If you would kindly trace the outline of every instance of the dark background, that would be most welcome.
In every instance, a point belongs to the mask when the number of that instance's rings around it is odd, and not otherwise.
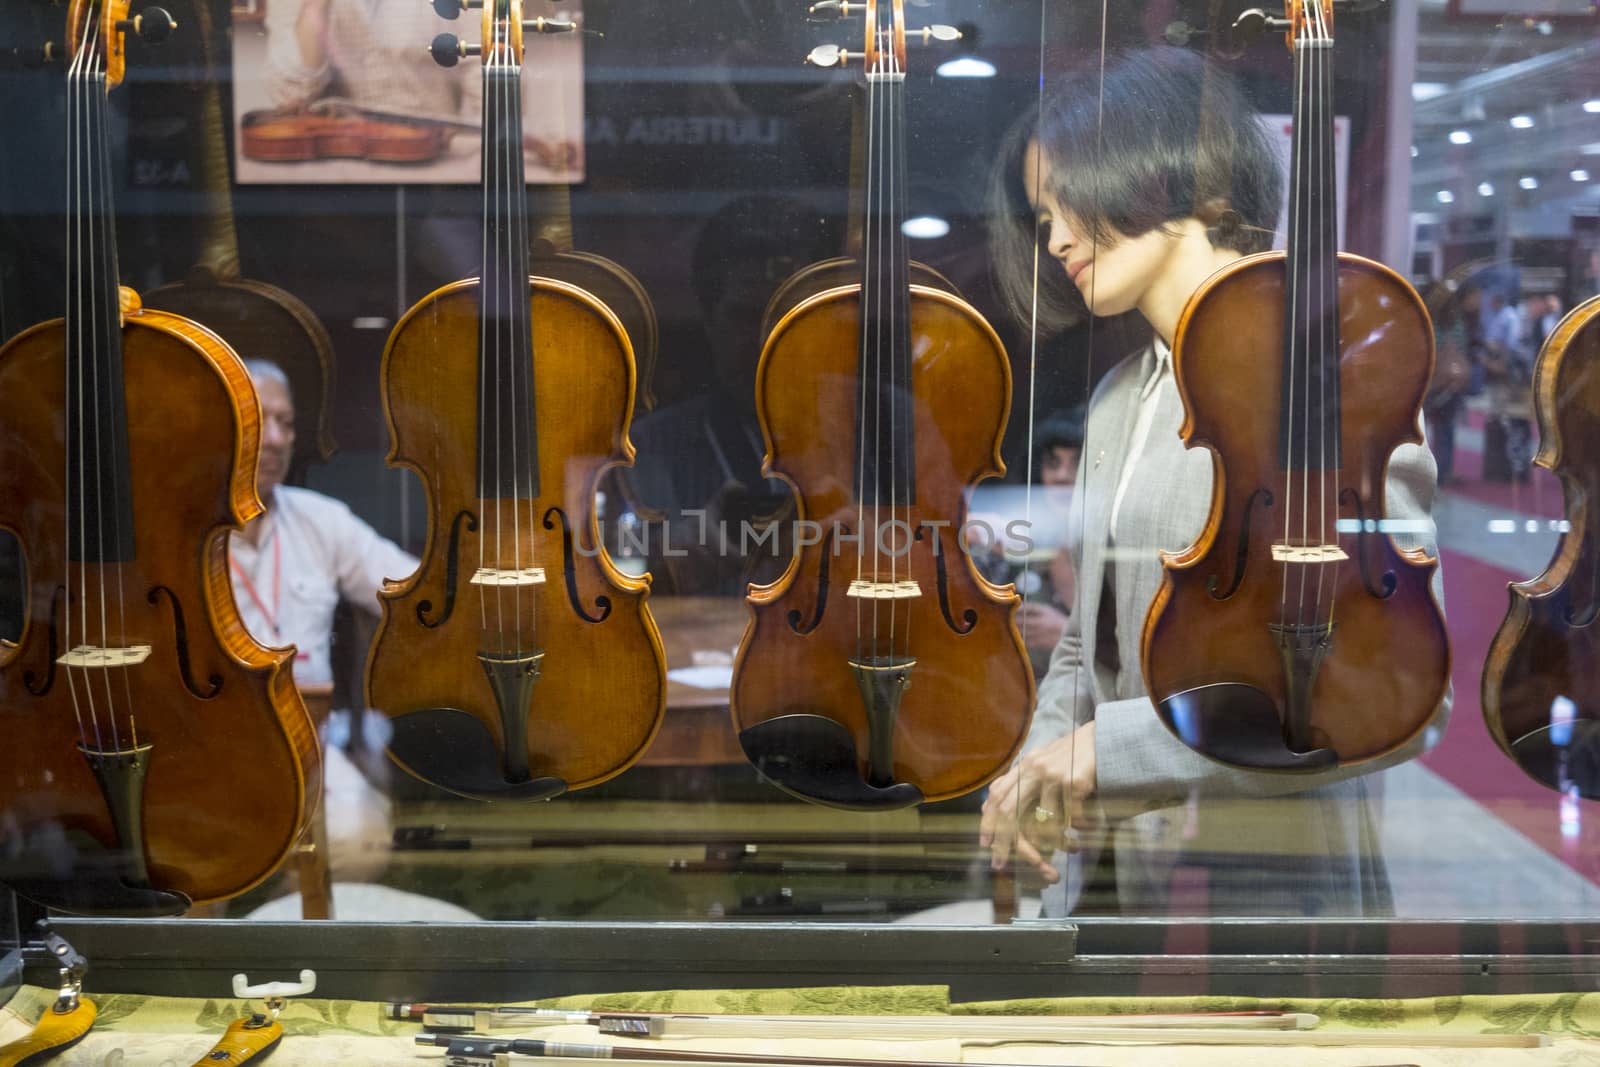
[[[693,397],[711,385],[713,344],[747,345],[752,367],[759,353],[758,306],[707,319],[708,261],[730,271],[715,248],[703,255],[696,285],[696,244],[728,238],[705,221],[741,196],[768,195],[786,201],[767,261],[741,259],[737,270],[779,283],[794,266],[845,251],[855,74],[807,67],[801,59],[815,43],[856,43],[858,29],[807,23],[806,0],[700,0],[694,4],[588,1],[586,23],[605,34],[586,46],[587,181],[571,192],[576,247],[612,258],[636,274],[651,295],[661,324],[661,350],[651,386],[661,408]],[[1156,44],[1174,19],[1204,28],[1246,5],[1163,0],[1021,3],[935,0],[906,8],[910,25],[950,21],[969,33],[962,46],[911,47],[908,104],[912,214],[935,213],[952,223],[947,237],[912,242],[914,256],[946,274],[995,326],[1008,346],[1014,370],[1014,406],[1004,450],[1011,480],[1024,481],[1028,412],[1040,418],[1081,401],[1100,373],[1145,340],[1136,323],[1101,322],[1034,343],[995,298],[985,238],[987,174],[1001,135],[1041,90],[1063,73],[1100,61],[1101,51]],[[341,452],[309,477],[415,551],[423,537],[420,496],[381,460],[388,444],[378,400],[378,371],[387,328],[356,328],[359,318],[393,320],[437,286],[475,273],[481,199],[476,186],[243,186],[233,189],[243,274],[284,288],[309,304],[331,331],[338,362],[334,426]],[[128,82],[112,95],[122,283],[144,290],[181,277],[195,259],[203,221],[198,190],[201,89],[207,75],[190,3],[211,3],[223,114],[231,118],[228,33],[259,32],[252,26],[232,27],[224,0],[170,0],[180,31],[160,47],[131,41]],[[29,70],[11,58],[0,75],[4,151],[0,153],[0,338],[60,313],[63,300],[64,72],[60,64]],[[1380,12],[1342,21],[1336,108],[1353,119],[1348,244],[1353,251],[1377,254],[1382,214],[1386,15]],[[1263,110],[1288,112],[1291,58],[1275,35],[1230,62]],[[0,9],[0,51],[62,40],[65,7],[45,0],[8,0]],[[697,116],[736,119],[734,143],[671,144],[671,120]],[[995,64],[999,76],[986,79],[937,78],[935,66],[963,47]],[[472,19],[439,26],[475,37]],[[1217,38],[1200,36],[1189,47],[1205,48]]]

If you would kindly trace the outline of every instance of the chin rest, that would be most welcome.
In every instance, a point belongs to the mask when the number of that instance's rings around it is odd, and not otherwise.
[[[390,719],[393,732],[388,745],[389,755],[413,775],[458,795],[486,801],[516,800],[525,801],[549,799],[567,791],[567,783],[561,777],[507,778],[502,755],[489,729],[473,715],[454,708],[433,708],[410,712]]]
[[[1310,772],[1337,766],[1337,754],[1324,747],[1297,752],[1288,745],[1277,703],[1261,689],[1241,683],[1217,683],[1182,691],[1155,704],[1160,719],[1189,747],[1200,754],[1231,765],[1253,769]]]
[[[871,784],[861,775],[859,754],[850,731],[838,721],[821,715],[799,713],[775,717],[744,729],[738,737],[746,755],[759,772],[780,789],[800,799],[830,807],[849,810],[884,811],[909,807],[924,802],[923,794],[916,786],[904,782],[881,786]]]
[[[1580,719],[1555,724],[1532,731],[1512,743],[1511,748],[1518,765],[1541,782],[1558,791],[1574,787],[1581,798],[1600,801],[1600,722]]]
[[[12,838],[0,843],[0,883],[26,898],[55,911],[90,916],[151,917],[182,914],[193,903],[185,894],[130,883],[126,877],[130,857],[122,851],[105,849],[84,832],[66,833],[53,824],[25,838]]]

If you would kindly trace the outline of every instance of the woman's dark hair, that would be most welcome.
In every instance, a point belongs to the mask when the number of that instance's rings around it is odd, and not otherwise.
[[[1281,206],[1281,171],[1255,111],[1230,75],[1187,50],[1164,47],[1123,54],[1108,61],[1102,82],[1098,66],[1068,77],[1008,131],[990,181],[992,251],[1002,292],[1010,308],[1025,320],[1033,315],[1035,258],[1042,236],[1026,194],[1023,161],[1027,145],[1036,139],[1051,165],[1052,193],[1087,231],[1083,237],[1105,245],[1121,237],[1134,238],[1194,216],[1207,225],[1213,245],[1247,254],[1270,248]],[[1039,328],[1048,332],[1068,326],[1087,313],[1082,297],[1059,270],[1041,271],[1037,295]]]

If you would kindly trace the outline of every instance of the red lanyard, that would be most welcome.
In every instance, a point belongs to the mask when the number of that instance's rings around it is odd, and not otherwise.
[[[277,640],[282,641],[283,637],[278,622],[278,611],[280,602],[281,554],[281,541],[273,532],[271,536],[273,547],[273,568],[272,607],[270,611],[259,595],[253,582],[239,566],[235,558],[230,553],[230,565],[234,575],[243,586],[247,594],[271,627]]]

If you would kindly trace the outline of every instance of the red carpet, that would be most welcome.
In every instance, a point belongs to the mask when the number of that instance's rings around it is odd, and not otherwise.
[[[1442,548],[1447,623],[1452,643],[1454,695],[1453,713],[1443,740],[1421,760],[1426,766],[1591,881],[1600,884],[1600,803],[1569,802],[1567,833],[1562,832],[1562,797],[1525,775],[1496,745],[1483,721],[1480,698],[1481,673],[1491,640],[1507,610],[1507,583],[1532,576],[1514,574]]]

